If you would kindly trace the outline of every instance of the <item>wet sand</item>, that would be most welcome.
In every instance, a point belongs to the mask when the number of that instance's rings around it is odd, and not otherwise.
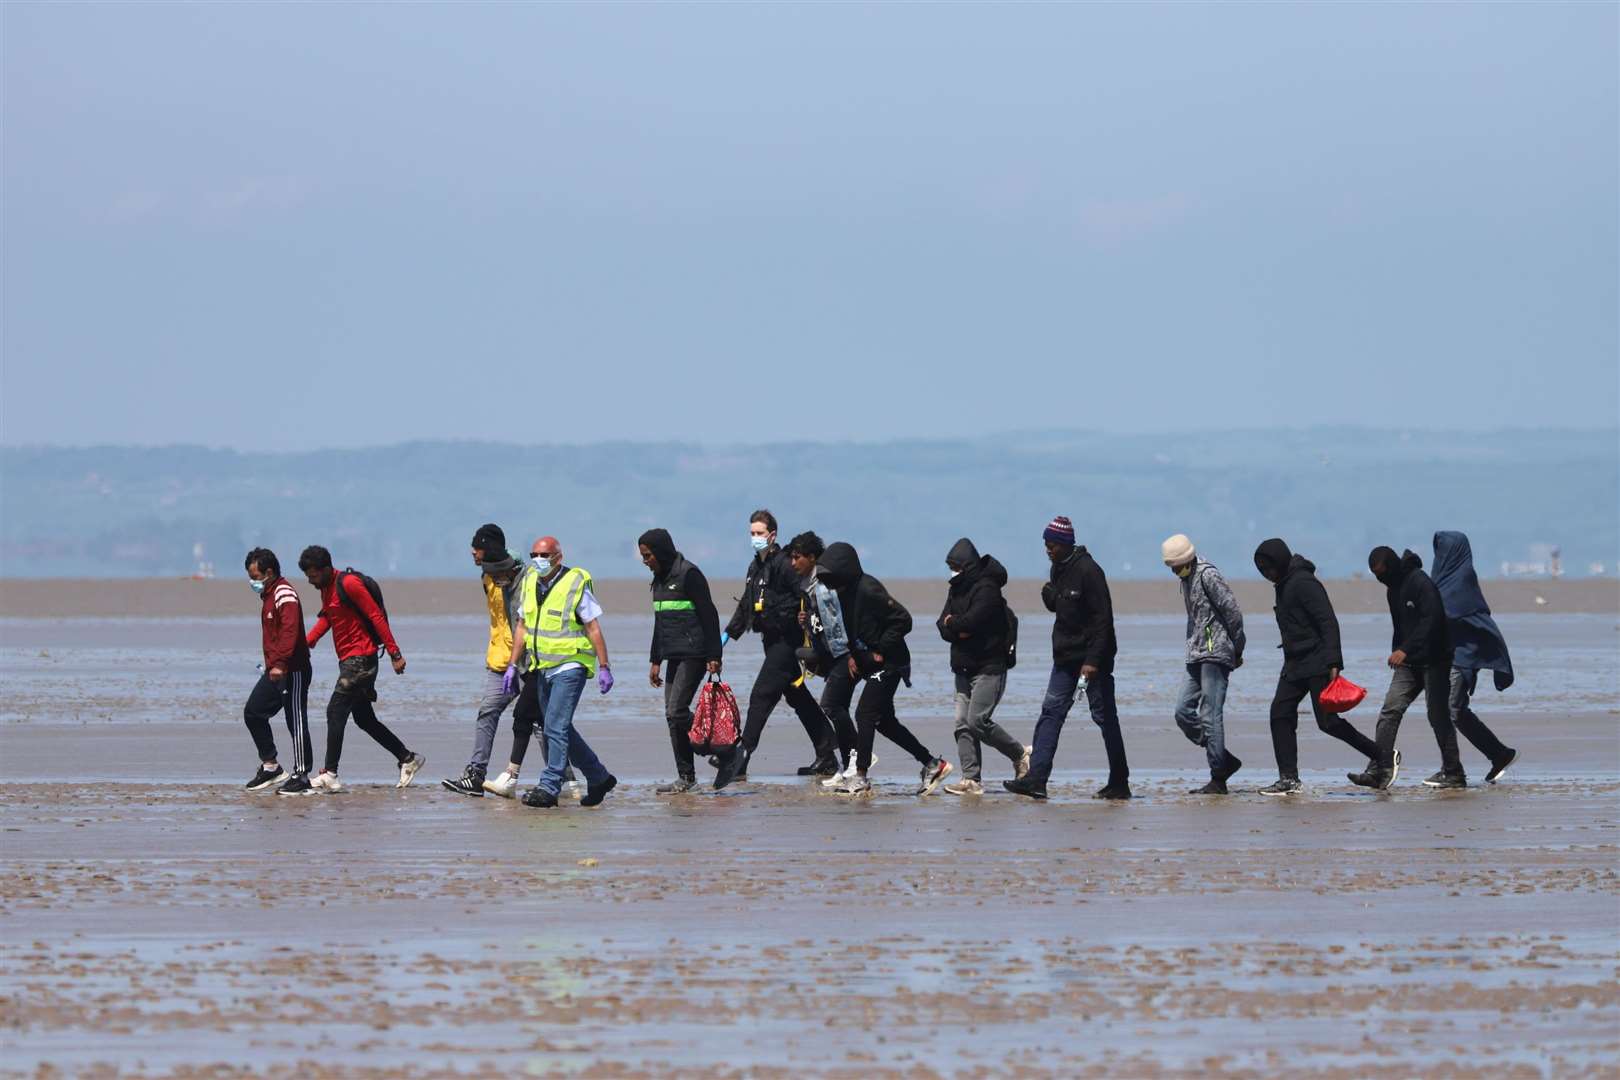
[[[1248,764],[1225,799],[1192,796],[1202,757],[1168,722],[1180,620],[1153,616],[1121,620],[1120,702],[1138,798],[1125,805],[1094,802],[1102,755],[1093,727],[1077,715],[1065,730],[1051,802],[1036,805],[996,791],[1009,763],[988,760],[985,798],[912,797],[916,766],[880,739],[876,797],[845,801],[791,775],[807,746],[791,715],[773,717],[750,784],[670,799],[651,790],[670,770],[655,693],[644,684],[646,617],[609,617],[621,686],[581,705],[581,728],[624,783],[601,807],[536,811],[502,799],[465,799],[437,787],[466,760],[479,656],[477,618],[400,618],[411,671],[383,678],[380,712],[430,763],[411,789],[393,789],[391,764],[361,732],[349,730],[340,796],[294,799],[241,792],[254,757],[239,718],[257,644],[254,620],[0,620],[0,853],[0,1076],[439,1076],[502,1073],[625,1077],[722,1076],[1614,1076],[1620,1061],[1620,715],[1612,617],[1527,614],[1504,619],[1522,674],[1509,694],[1481,693],[1478,710],[1523,756],[1502,784],[1452,794],[1420,787],[1437,756],[1422,715],[1410,714],[1401,734],[1407,769],[1391,793],[1367,793],[1342,779],[1360,760],[1301,720],[1306,795],[1278,801],[1255,794],[1274,775],[1263,711],[1276,670],[1261,626],[1229,700],[1229,741]],[[917,677],[900,710],[926,744],[953,759],[942,644],[917,636]],[[1346,616],[1349,671],[1381,693],[1385,619]],[[1044,681],[1042,662],[1015,669],[999,719],[1027,739]],[[746,690],[759,649],[728,650],[728,678]],[[323,644],[312,701],[318,718],[334,665]],[[1041,656],[1046,626],[1030,620],[1025,655]]]

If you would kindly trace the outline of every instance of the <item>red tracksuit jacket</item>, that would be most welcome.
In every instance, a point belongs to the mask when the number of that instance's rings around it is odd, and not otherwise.
[[[278,669],[284,673],[310,670],[310,654],[305,635],[301,602],[293,585],[284,577],[279,576],[266,584],[262,594],[262,646],[266,673]]]

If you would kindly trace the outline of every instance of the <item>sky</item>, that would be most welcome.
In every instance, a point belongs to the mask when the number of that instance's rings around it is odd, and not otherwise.
[[[1469,429],[1611,426],[1620,421],[1620,9],[1612,4],[1350,5],[502,5],[3,4],[3,325],[0,329],[0,441],[7,445],[200,444],[254,451],[488,437],[525,443],[673,439],[731,443],[919,437],[1056,428],[1167,433],[1334,423]]]

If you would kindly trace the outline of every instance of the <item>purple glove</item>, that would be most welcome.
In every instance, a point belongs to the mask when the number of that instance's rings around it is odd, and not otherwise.
[[[597,679],[600,693],[605,695],[611,690],[614,684],[614,679],[609,669],[604,667],[599,671]]]
[[[502,684],[502,690],[503,694],[510,694],[514,692],[517,682],[517,669],[515,664],[511,664],[506,670],[503,676]]]

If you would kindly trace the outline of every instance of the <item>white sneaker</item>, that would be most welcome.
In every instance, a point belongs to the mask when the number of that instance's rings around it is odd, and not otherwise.
[[[1399,774],[1402,761],[1400,750],[1396,749],[1393,754],[1393,760],[1390,781],[1391,786]]]
[[[842,782],[835,790],[836,794],[848,796],[870,795],[872,790],[869,780],[858,774]]]
[[[310,780],[310,790],[320,793],[335,793],[341,791],[343,786],[336,773],[323,770]]]
[[[1015,779],[1022,779],[1026,777],[1031,767],[1033,746],[1024,746],[1022,757],[1015,764]]]
[[[975,796],[983,794],[982,782],[976,780],[965,778],[957,782],[945,786],[943,790],[949,794],[960,796]]]
[[[482,785],[484,791],[497,796],[510,799],[514,797],[518,782],[518,776],[508,771],[504,771],[493,780],[485,780]]]
[[[396,787],[401,788],[407,787],[412,781],[417,773],[426,763],[426,757],[419,753],[413,753],[410,759],[400,764],[400,773]]]
[[[840,787],[847,781],[858,775],[857,755],[852,754],[848,765],[840,772],[820,781],[823,787],[831,789]],[[878,764],[879,758],[874,751],[871,756],[868,772]]]

